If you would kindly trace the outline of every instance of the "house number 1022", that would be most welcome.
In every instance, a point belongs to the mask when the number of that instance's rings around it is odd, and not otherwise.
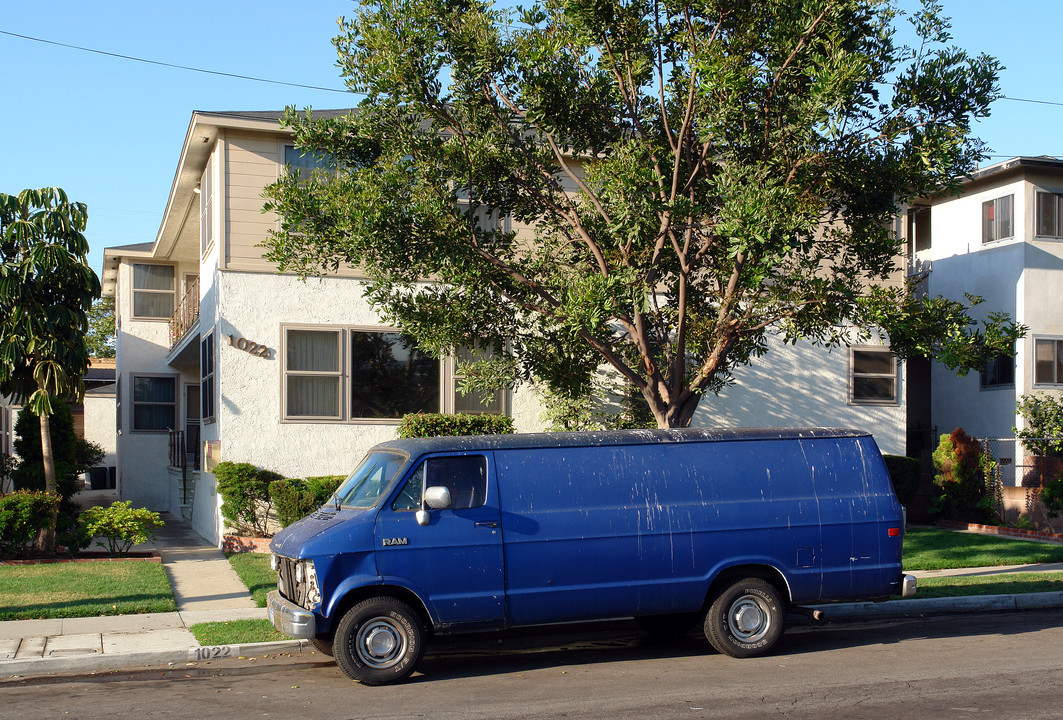
[[[269,348],[256,342],[250,341],[245,338],[235,338],[230,333],[227,337],[229,345],[257,357],[269,358],[270,352]]]

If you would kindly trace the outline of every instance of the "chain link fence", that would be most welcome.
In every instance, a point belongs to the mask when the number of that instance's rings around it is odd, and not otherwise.
[[[1044,487],[1047,482],[1063,474],[1063,458],[1047,456],[1030,450],[1031,446],[1036,448],[1038,443],[1045,444],[1059,443],[1061,438],[1045,438],[1035,439],[1010,437],[1012,438],[987,438],[980,441],[996,461],[1001,484],[1005,486],[1036,488]]]

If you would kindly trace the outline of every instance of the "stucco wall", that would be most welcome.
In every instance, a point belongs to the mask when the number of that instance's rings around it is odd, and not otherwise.
[[[717,396],[710,394],[703,398],[691,424],[698,426],[745,427],[795,427],[804,426],[847,427],[871,432],[883,453],[903,455],[905,450],[904,370],[901,363],[898,378],[898,403],[887,405],[853,405],[848,402],[849,352],[844,347],[829,351],[806,342],[789,345],[777,337],[769,337],[769,353],[736,370],[734,385],[726,388]]]
[[[227,460],[252,463],[294,477],[349,472],[370,446],[394,438],[397,422],[334,423],[330,422],[284,422],[281,417],[281,324],[346,325],[382,327],[381,321],[362,296],[363,284],[351,279],[330,278],[301,280],[287,275],[222,271],[217,278],[219,297],[223,299],[216,326],[219,388],[217,428],[211,430],[221,442],[221,458]],[[519,388],[508,400],[519,432],[540,430],[538,404],[532,391]],[[229,344],[228,335],[264,344],[270,349],[268,358],[258,357]]]

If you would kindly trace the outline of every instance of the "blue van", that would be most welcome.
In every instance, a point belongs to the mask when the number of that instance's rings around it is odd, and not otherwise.
[[[430,438],[392,441],[374,447],[324,507],[278,534],[270,544],[279,587],[268,596],[269,617],[276,628],[333,655],[346,675],[367,685],[398,682],[415,672],[429,635],[633,616],[647,629],[684,631],[701,621],[707,639],[718,651],[739,658],[767,652],[781,635],[788,610],[801,604],[874,599],[915,593],[915,578],[901,574],[903,516],[877,445],[868,433],[832,429],[729,430],[691,429]]]

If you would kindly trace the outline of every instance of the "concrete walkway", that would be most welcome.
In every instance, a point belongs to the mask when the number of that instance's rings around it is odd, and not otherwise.
[[[171,583],[178,608],[177,612],[61,619],[0,621],[0,680],[16,676],[93,672],[101,670],[144,665],[171,664],[206,658],[206,653],[189,630],[193,624],[248,619],[266,619],[267,611],[256,606],[249,592],[221,551],[196,534],[189,524],[169,514],[163,514],[165,526],[158,531],[155,540],[133,548],[139,551],[157,550]],[[298,651],[307,644],[289,639],[278,643],[255,644],[254,649],[246,652],[241,645],[209,649],[218,656],[238,656],[253,652]]]
[[[235,657],[286,652],[314,652],[308,642],[293,640],[230,646],[201,647],[188,628],[197,623],[267,618],[267,610],[257,607],[222,552],[198,536],[187,523],[170,515],[164,515],[165,525],[154,541],[136,549],[158,549],[175,591],[179,611],[168,613],[47,620],[25,620],[0,622],[0,682],[12,678],[58,674],[78,674],[117,669],[174,664],[221,657]],[[849,603],[818,606],[827,622],[910,617],[939,613],[1002,611],[1063,607],[1063,592],[914,599],[874,603]],[[1063,572],[1063,563],[937,571],[912,571],[917,577],[972,576],[1024,572]]]

